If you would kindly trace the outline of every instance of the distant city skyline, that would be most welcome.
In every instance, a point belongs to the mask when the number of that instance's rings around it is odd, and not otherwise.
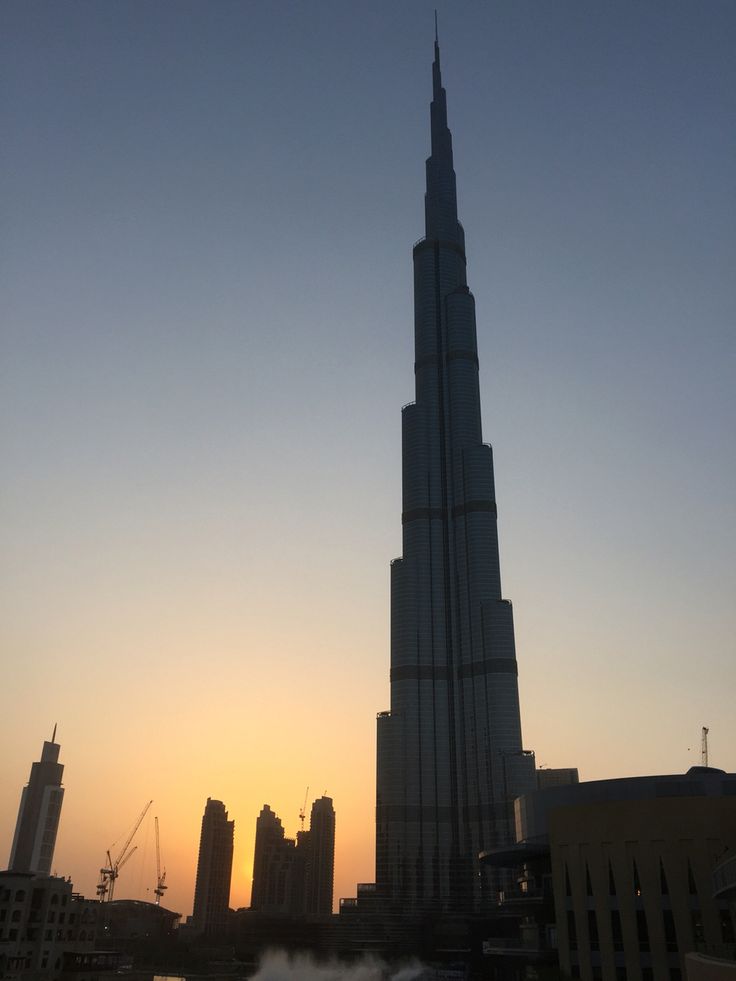
[[[66,789],[53,866],[91,897],[106,849],[123,839],[143,800],[155,799],[167,869],[166,905],[187,915],[192,907],[203,800],[220,797],[237,822],[231,905],[249,905],[255,817],[268,799],[295,834],[304,785],[318,781],[339,803],[334,898],[373,878],[375,710],[388,703],[388,560],[401,552],[398,407],[412,393],[411,244],[421,223],[427,69],[435,3],[380,1],[364,11],[330,0],[311,5],[149,2],[144,19],[136,6],[8,0],[0,8],[4,143],[0,419],[4,474],[0,519],[3,548],[0,643],[5,712],[0,720],[0,842],[9,850],[30,761],[58,718]],[[736,544],[734,204],[736,7],[625,0],[609,7],[502,0],[494,5],[439,4],[439,21],[472,286],[476,298],[484,431],[494,444],[505,592],[513,601],[525,743],[549,767],[579,767],[581,779],[684,771],[699,760],[701,725],[709,726],[711,764],[736,771],[734,562]],[[116,886],[116,897],[154,898],[153,817]]]

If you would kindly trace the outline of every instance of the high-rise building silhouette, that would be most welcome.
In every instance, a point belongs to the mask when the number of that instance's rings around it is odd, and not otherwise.
[[[23,788],[9,862],[9,872],[27,872],[48,875],[51,870],[64,792],[61,785],[64,767],[58,761],[60,746],[55,740],[56,730],[55,726],[51,741],[44,741],[40,760],[32,764],[28,785]]]
[[[234,829],[234,821],[228,820],[228,814],[223,802],[208,797],[202,821],[192,921],[195,930],[199,933],[211,935],[219,932],[225,927],[229,904],[232,868]]]
[[[304,909],[306,914],[316,916],[324,916],[332,914],[334,877],[335,815],[332,798],[324,796],[314,801],[311,811],[308,844],[305,866],[305,884]]]
[[[256,821],[256,830],[251,901],[251,910],[272,914],[287,914],[313,916],[323,916],[332,914],[334,867],[335,814],[331,797],[322,797],[312,804],[309,829],[299,831],[295,839],[286,837],[281,820],[268,805],[264,805]]]
[[[297,864],[303,866],[301,854],[297,859],[295,839],[286,838],[281,820],[269,806],[265,803],[256,821],[256,829],[251,900],[251,909],[267,913],[294,913],[300,911],[303,897],[303,874],[295,877],[294,870]]]
[[[464,231],[458,220],[451,136],[447,123],[446,96],[441,84],[439,46],[435,40],[431,113],[431,154],[426,164],[425,235],[414,247],[415,341],[416,399],[402,411],[403,508],[403,555],[391,564],[391,708],[378,716],[376,889],[383,902],[405,911],[433,908],[471,911],[480,907],[493,882],[482,883],[478,853],[512,841],[512,798],[535,788],[534,756],[522,750],[512,607],[501,592],[492,450],[482,439],[474,301],[467,285]]]

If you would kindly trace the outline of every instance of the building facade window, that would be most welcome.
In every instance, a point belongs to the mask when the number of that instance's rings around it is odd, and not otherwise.
[[[599,938],[597,918],[595,910],[588,910],[588,927],[589,939],[591,950],[599,950]]]
[[[690,895],[697,895],[697,889],[695,880],[691,864],[688,858],[688,890]]]
[[[663,909],[664,932],[667,951],[674,952],[678,950],[676,930],[673,912],[671,909]]]
[[[691,915],[693,938],[695,945],[703,944],[705,939],[704,933],[702,911],[700,910],[693,910]]]
[[[611,928],[614,950],[620,951],[623,950],[623,937],[620,913],[618,910],[611,910]]]
[[[736,933],[734,930],[734,924],[728,908],[719,908],[722,942],[723,944],[736,944]]]
[[[638,909],[636,912],[637,934],[639,950],[645,952],[650,950],[648,926],[646,915],[644,909]]]

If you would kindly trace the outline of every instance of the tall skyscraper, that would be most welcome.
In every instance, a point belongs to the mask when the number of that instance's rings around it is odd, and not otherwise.
[[[56,730],[55,725],[51,741],[44,741],[40,761],[32,763],[28,785],[23,788],[9,862],[9,872],[28,872],[50,875],[64,792],[61,784],[64,767],[58,761],[60,746],[55,740]]]
[[[306,863],[304,908],[307,915],[326,916],[332,914],[334,877],[335,815],[332,798],[324,796],[314,801],[312,805]]]
[[[439,47],[435,40],[431,113],[431,155],[426,163],[425,236],[414,247],[416,399],[402,411],[403,505],[403,555],[391,565],[391,709],[378,716],[376,888],[384,903],[406,911],[436,908],[471,911],[479,908],[492,883],[482,887],[478,852],[512,842],[512,798],[535,788],[534,757],[522,749],[512,607],[501,593],[492,451],[482,440],[474,301],[467,285],[464,231],[458,220],[451,136],[447,123],[446,96],[441,84]]]
[[[234,821],[230,821],[223,802],[208,798],[202,821],[192,921],[196,931],[203,934],[216,934],[224,928],[229,907],[234,837]]]

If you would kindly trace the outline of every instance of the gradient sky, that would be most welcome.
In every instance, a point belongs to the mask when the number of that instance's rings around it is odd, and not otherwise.
[[[153,898],[153,814],[159,815],[170,908],[190,913],[201,815],[208,795],[224,800],[237,825],[232,905],[249,903],[255,817],[267,801],[295,834],[304,793],[333,796],[337,813],[336,898],[373,879],[375,714],[388,706],[389,560],[400,553],[400,406],[413,398],[412,242],[422,235],[424,160],[428,152],[433,0],[122,2],[6,0],[0,5],[2,119],[2,378],[0,387],[3,698],[0,719],[0,865],[9,852],[21,786],[57,720],[67,787],[54,867],[91,895],[106,848],[123,839],[147,799],[156,800],[116,895]],[[709,725],[712,764],[736,771],[736,500],[735,397],[736,4],[671,0],[439,2],[441,43],[471,289],[476,293],[485,438],[494,444],[504,593],[514,602],[525,745],[547,766],[579,766],[583,779],[682,771],[699,760],[700,727]]]

